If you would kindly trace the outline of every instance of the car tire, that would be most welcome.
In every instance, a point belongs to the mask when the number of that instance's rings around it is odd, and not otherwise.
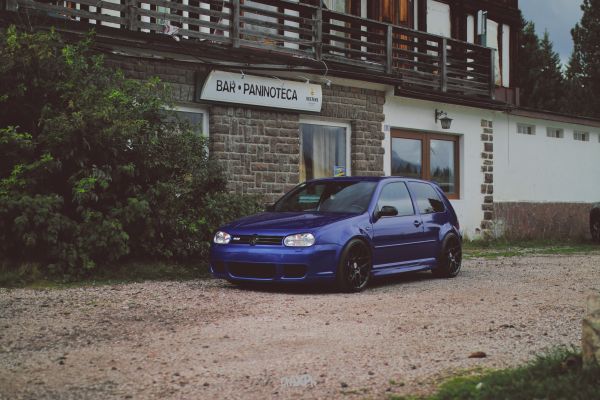
[[[435,276],[445,278],[455,278],[460,272],[462,264],[462,246],[461,241],[457,235],[450,233],[445,237],[441,247],[441,251],[438,259],[437,266],[432,271]]]
[[[366,243],[358,239],[351,239],[344,248],[341,254],[336,276],[337,284],[340,291],[345,292],[360,292],[367,286],[370,279],[372,264],[371,252]]]
[[[595,210],[590,217],[590,231],[593,242],[600,243],[600,211]]]

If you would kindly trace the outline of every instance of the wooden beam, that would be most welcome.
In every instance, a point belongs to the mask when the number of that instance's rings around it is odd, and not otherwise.
[[[441,47],[441,61],[440,59],[441,67],[441,71],[440,75],[441,80],[440,87],[442,92],[447,92],[448,75],[447,66],[447,39],[443,38],[440,43]]]
[[[313,36],[314,43],[314,47],[315,59],[320,61],[322,59],[323,39],[323,15],[321,1],[319,7],[315,11],[315,20]]]
[[[232,43],[233,48],[240,48],[240,0],[232,0],[232,8],[231,27],[230,32]]]
[[[391,25],[387,25],[386,46],[386,72],[387,74],[391,74],[393,70],[393,25],[389,24]]]

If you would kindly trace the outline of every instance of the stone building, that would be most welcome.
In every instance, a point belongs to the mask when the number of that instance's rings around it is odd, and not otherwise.
[[[209,154],[225,168],[232,192],[261,194],[268,204],[303,180],[336,175],[400,175],[435,180],[452,200],[468,238],[503,234],[513,238],[580,237],[587,235],[587,213],[591,203],[600,201],[600,121],[520,108],[519,91],[515,84],[520,19],[517,0],[275,0],[180,0],[176,1],[84,0],[61,1],[1,0],[0,27],[11,23],[28,24],[39,30],[53,26],[69,38],[77,38],[92,28],[96,30],[96,49],[106,54],[107,61],[133,78],[159,77],[173,87],[179,115],[192,123],[200,133],[209,136]]]

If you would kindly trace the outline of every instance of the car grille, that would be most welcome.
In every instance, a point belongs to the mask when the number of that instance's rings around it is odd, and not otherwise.
[[[264,245],[282,245],[283,237],[281,236],[272,236],[250,235],[233,235],[232,239],[230,243],[233,244],[241,244]]]
[[[276,274],[276,264],[260,263],[250,263],[232,262],[228,264],[229,273],[233,276],[243,278],[247,278],[270,279],[274,278]]]

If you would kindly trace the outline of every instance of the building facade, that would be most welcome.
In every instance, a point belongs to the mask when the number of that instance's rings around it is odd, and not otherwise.
[[[59,1],[3,0],[1,25],[30,23],[41,29],[54,26],[69,38],[76,38],[93,27],[96,32],[96,49],[105,53],[108,62],[131,77],[141,79],[157,76],[171,85],[180,117],[188,120],[209,138],[210,156],[223,166],[232,191],[262,195],[268,204],[302,181],[336,175],[399,175],[434,180],[442,187],[456,208],[467,237],[504,236],[515,238],[586,237],[590,204],[600,200],[600,121],[519,108],[519,91],[515,84],[520,19],[517,0],[345,0],[305,1],[193,0],[137,2],[110,0],[99,3],[88,0]]]

